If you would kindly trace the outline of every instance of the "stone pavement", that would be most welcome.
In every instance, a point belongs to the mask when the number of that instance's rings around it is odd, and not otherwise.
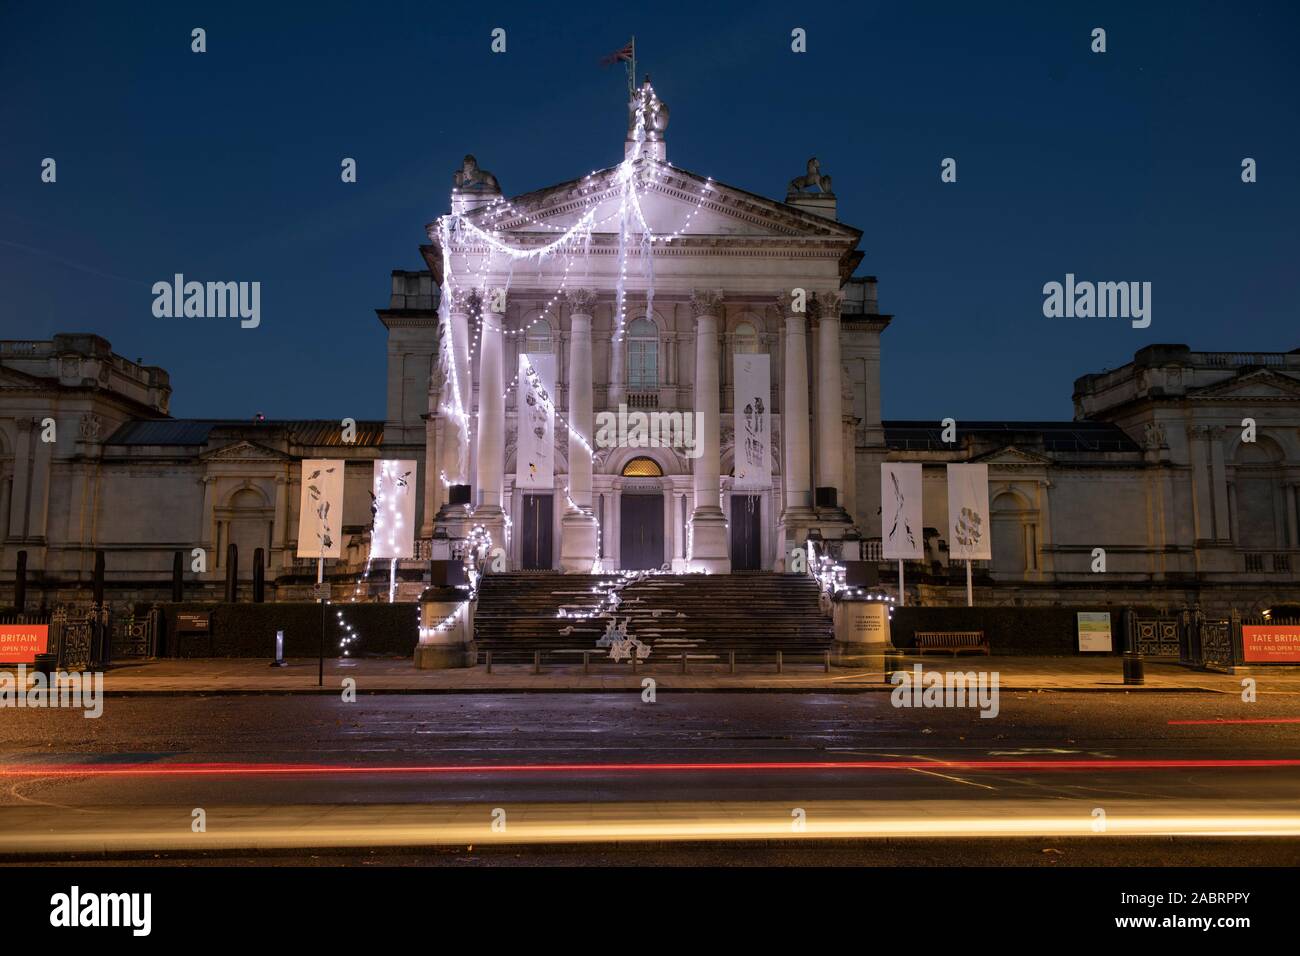
[[[653,677],[659,690],[693,691],[828,692],[886,692],[893,688],[883,680],[882,670],[832,667],[828,673],[821,664],[787,663],[779,674],[775,664],[738,664],[735,675],[724,665],[691,662],[687,674],[681,674],[679,661],[640,664],[635,676],[627,663],[599,662],[593,653],[590,673],[584,674],[581,664],[546,664],[534,675],[532,665],[496,664],[490,674],[483,667],[421,672],[406,658],[368,658],[349,661],[325,660],[323,688],[317,685],[317,660],[294,659],[284,668],[270,667],[268,661],[241,659],[163,660],[119,663],[110,668],[105,675],[105,692],[110,695],[193,694],[338,694],[344,678],[355,678],[358,693],[432,693],[641,691],[643,678]],[[1195,691],[1240,695],[1244,676],[1254,677],[1259,694],[1300,694],[1300,667],[1258,668],[1234,675],[1194,670],[1172,663],[1146,661],[1145,685],[1124,686],[1119,656],[1088,657],[962,656],[899,657],[900,667],[909,671],[919,661],[926,671],[998,672],[1002,691],[1127,692],[1141,693]]]

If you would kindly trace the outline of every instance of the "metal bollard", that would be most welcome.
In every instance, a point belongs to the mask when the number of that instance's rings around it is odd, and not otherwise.
[[[1124,685],[1144,685],[1144,660],[1140,652],[1126,651],[1123,655],[1123,665]]]
[[[490,649],[485,652],[486,668],[486,673],[491,674],[492,672],[492,653]]]
[[[540,674],[541,670],[541,650],[534,650],[533,671],[534,674]]]
[[[589,674],[589,651],[583,650],[583,671],[584,675]]]
[[[736,672],[735,650],[733,649],[728,652],[729,664],[729,673],[735,674]]]
[[[687,671],[687,652],[683,651],[681,654],[681,673],[686,675]]]
[[[782,651],[778,650],[776,653],[776,660],[777,672],[778,674],[783,673],[783,656]]]
[[[823,650],[823,656],[824,672],[829,673],[831,669],[831,654],[829,650]]]

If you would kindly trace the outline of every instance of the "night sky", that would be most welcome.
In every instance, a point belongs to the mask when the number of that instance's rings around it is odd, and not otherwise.
[[[177,417],[383,418],[386,334],[373,309],[387,306],[390,269],[420,269],[424,224],[446,211],[451,174],[469,151],[515,196],[622,160],[626,89],[622,66],[601,69],[597,60],[636,34],[639,64],[672,110],[667,155],[674,164],[777,200],[813,153],[834,178],[841,220],[864,230],[862,273],[879,276],[881,309],[897,316],[882,338],[885,418],[1069,418],[1075,377],[1122,364],[1145,344],[1182,342],[1196,349],[1284,351],[1300,347],[1300,142],[1298,12],[1294,3],[715,3],[599,4],[481,3],[305,4],[297,14],[272,3],[6,3],[0,17],[0,338],[46,338],[62,330],[100,333],[122,354],[170,370]],[[193,279],[262,282],[261,327],[243,331],[236,319],[155,319],[150,286],[178,271]],[[1044,319],[1041,287],[1069,272],[1094,281],[1151,281],[1154,321],[1142,331],[1119,319]],[[342,157],[358,159],[358,184],[340,182]],[[808,30],[808,53],[790,53],[791,28]],[[940,183],[942,158],[958,159],[958,183]],[[190,30],[207,29],[208,53],[191,53]],[[489,52],[492,28],[507,29],[507,53]],[[42,158],[57,159],[58,183],[40,182]],[[1241,183],[1242,158],[1257,159],[1259,182]],[[1090,52],[1090,30],[1107,29],[1107,53]]]

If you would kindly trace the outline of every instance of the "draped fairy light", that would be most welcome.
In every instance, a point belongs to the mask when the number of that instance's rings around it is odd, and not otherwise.
[[[482,569],[491,552],[492,546],[492,538],[490,532],[481,525],[475,525],[470,530],[466,539],[462,559],[469,584],[469,594],[465,600],[458,603],[456,608],[439,622],[431,626],[419,625],[418,630],[419,638],[423,641],[449,629],[456,623],[463,612],[476,598],[479,583],[483,574]]]
[[[651,183],[664,184],[672,165],[645,153],[647,115],[660,109],[659,99],[648,83],[634,94],[631,148],[619,166],[590,173],[572,190],[586,202],[580,216],[565,228],[545,222],[501,196],[471,212],[452,211],[435,221],[442,264],[439,311],[439,361],[447,387],[440,408],[460,431],[456,483],[442,475],[443,484],[464,483],[468,470],[467,454],[471,431],[469,396],[460,394],[460,378],[454,373],[458,360],[450,321],[452,296],[457,289],[476,288],[487,295],[487,277],[497,258],[503,259],[511,277],[517,263],[537,262],[540,277],[544,264],[558,256],[564,256],[563,270],[545,307],[530,321],[513,330],[502,327],[502,337],[523,336],[542,319],[550,323],[551,312],[567,288],[575,258],[582,258],[590,275],[593,236],[597,228],[617,221],[614,238],[616,258],[613,344],[622,344],[627,330],[629,257],[636,255],[640,260],[647,314],[652,314],[655,294],[654,244],[670,244],[684,235],[714,190],[713,178],[705,178],[683,222],[670,233],[656,234],[646,216],[641,197]],[[508,223],[512,231],[522,223],[547,233],[546,241],[513,245],[499,227]],[[588,436],[577,430],[548,402],[557,419],[594,460],[595,451]],[[476,316],[466,358],[471,364],[478,353],[484,324]],[[564,488],[569,507],[591,513],[596,522],[597,556],[603,552],[603,530],[593,508],[580,508]],[[457,281],[453,268],[453,248],[466,265],[463,281]],[[520,372],[516,371],[502,394],[505,399],[517,385]],[[613,210],[597,218],[600,208],[613,201]],[[471,257],[481,250],[477,271],[470,266]],[[693,541],[693,525],[688,528],[688,555]],[[597,557],[593,570],[600,574],[601,559]],[[529,374],[533,370],[520,346]],[[683,183],[675,181],[670,188],[681,190]]]

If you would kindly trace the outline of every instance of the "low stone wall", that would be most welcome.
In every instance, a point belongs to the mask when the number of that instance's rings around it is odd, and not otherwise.
[[[285,630],[285,657],[316,657],[320,651],[321,615],[319,603],[297,602],[269,604],[183,603],[162,605],[164,623],[158,656],[173,657],[241,657],[274,659],[275,631]],[[325,656],[339,657],[339,643],[345,632],[338,619],[338,612],[360,638],[350,646],[350,656],[411,656],[418,640],[417,604],[411,603],[335,603],[326,606]],[[210,633],[182,633],[176,625],[179,612],[207,612],[210,616]]]
[[[947,631],[982,630],[988,639],[993,654],[1078,655],[1076,612],[1082,611],[1110,611],[1113,654],[1123,652],[1122,606],[1093,606],[1071,607],[920,607],[910,606],[895,608],[891,620],[891,640],[896,648],[902,649],[915,647],[914,634],[918,631]]]

